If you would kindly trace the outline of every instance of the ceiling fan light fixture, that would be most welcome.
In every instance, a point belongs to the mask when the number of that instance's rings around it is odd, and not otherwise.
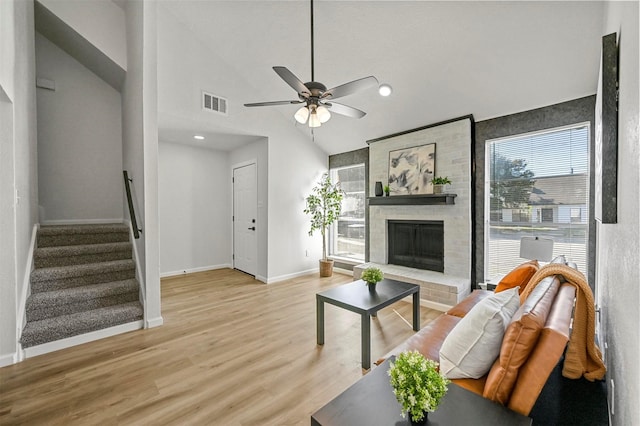
[[[312,111],[309,117],[309,127],[313,128],[322,126],[321,125],[321,122],[318,116],[315,111]]]
[[[299,108],[295,114],[294,113],[294,117],[298,123],[303,124],[305,124],[309,116],[309,112],[308,107],[304,106],[300,108]]]
[[[326,107],[321,105],[316,108],[316,115],[317,115],[320,122],[323,123],[327,122],[331,117],[331,115],[329,111]]]
[[[384,83],[379,86],[379,94],[384,97],[385,97],[389,96],[392,92],[392,87],[388,84]]]

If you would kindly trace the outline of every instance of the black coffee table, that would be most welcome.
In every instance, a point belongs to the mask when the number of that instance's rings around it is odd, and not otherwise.
[[[317,308],[317,345],[324,345],[324,302],[361,314],[361,331],[362,369],[370,369],[370,357],[371,353],[370,336],[370,317],[375,315],[379,310],[410,295],[413,295],[413,330],[420,331],[420,311],[419,296],[420,286],[388,279],[384,279],[376,284],[376,292],[371,292],[365,282],[360,280],[316,294]]]
[[[400,405],[395,398],[388,375],[389,363],[395,357],[391,357],[311,416],[311,426],[399,426],[410,425],[408,418],[402,418]],[[454,384],[448,384],[448,391],[437,410],[428,414],[428,425],[435,426],[496,426],[501,425],[518,426],[532,425],[532,419],[515,412],[503,406]]]

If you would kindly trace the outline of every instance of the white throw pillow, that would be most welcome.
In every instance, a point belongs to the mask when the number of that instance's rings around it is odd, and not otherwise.
[[[467,314],[451,331],[444,341],[440,350],[440,370],[447,378],[479,378],[486,374],[499,354],[505,331],[508,324],[520,305],[518,286],[485,298],[473,307]]]

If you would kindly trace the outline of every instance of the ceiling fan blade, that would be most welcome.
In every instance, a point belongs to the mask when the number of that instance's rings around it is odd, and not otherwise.
[[[286,105],[293,104],[297,104],[304,103],[303,101],[297,100],[293,100],[291,101],[272,101],[268,102],[250,103],[244,104],[245,107],[268,106]]]
[[[365,112],[355,108],[345,105],[333,102],[331,103],[326,103],[324,104],[331,112],[347,116],[353,118],[363,118],[366,114]]]
[[[282,79],[302,96],[306,98],[311,94],[309,89],[305,85],[305,84],[289,70],[285,67],[281,66],[274,66],[273,69]]]
[[[346,96],[351,94],[368,88],[374,86],[378,85],[378,81],[374,76],[369,76],[343,84],[339,86],[335,87],[324,92],[322,98],[330,97],[331,99],[335,99],[341,97]]]

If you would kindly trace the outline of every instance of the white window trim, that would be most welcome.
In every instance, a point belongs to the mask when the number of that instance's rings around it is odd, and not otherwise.
[[[484,187],[484,239],[483,274],[485,281],[495,283],[498,277],[489,277],[485,276],[489,268],[489,256],[490,214],[490,203],[488,202],[488,196],[490,193],[490,175],[488,172],[488,163],[490,156],[490,149],[491,143],[499,142],[512,139],[527,137],[533,135],[542,135],[561,131],[571,129],[583,127],[587,127],[589,138],[589,152],[591,148],[591,123],[588,121],[568,125],[551,128],[516,134],[498,138],[488,139],[485,142]],[[593,174],[593,169],[588,172]],[[591,156],[591,151],[588,155]]]

